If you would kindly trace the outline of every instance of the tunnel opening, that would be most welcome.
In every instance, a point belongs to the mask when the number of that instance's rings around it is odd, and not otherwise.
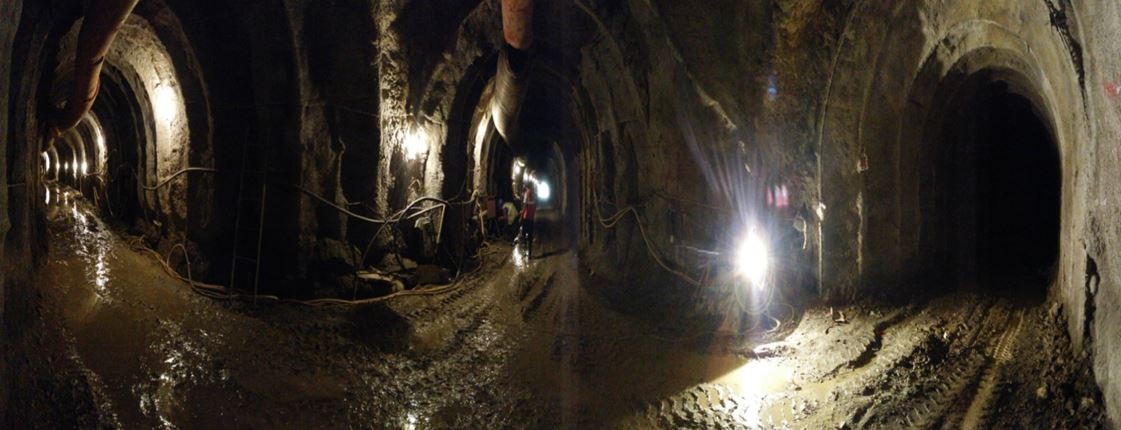
[[[143,217],[139,178],[139,167],[141,163],[141,149],[149,131],[143,124],[143,115],[138,96],[132,87],[126,84],[120,71],[111,65],[103,70],[102,90],[91,112],[102,120],[101,124],[106,144],[106,167],[104,172],[98,172],[105,188],[106,199],[103,208],[111,218],[128,225],[132,225]]]
[[[938,172],[933,175],[939,188],[937,226],[933,231],[939,246],[950,285],[983,290],[1035,301],[1043,300],[1054,277],[1059,250],[1062,180],[1060,157],[1050,126],[1027,91],[1014,82],[989,72],[970,77],[956,90],[940,128]]]
[[[978,131],[981,144],[978,148],[978,230],[977,250],[979,266],[988,269],[981,271],[984,280],[995,287],[1016,288],[1015,284],[1022,283],[1034,293],[1045,291],[1058,256],[1060,213],[1061,177],[1058,152],[1047,129],[1027,99],[1009,91],[1007,85],[998,83],[987,87],[987,111],[979,111],[984,126]]]

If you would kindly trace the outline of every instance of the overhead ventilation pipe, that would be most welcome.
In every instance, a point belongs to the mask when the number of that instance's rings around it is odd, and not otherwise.
[[[518,138],[518,116],[525,98],[528,80],[530,50],[533,45],[534,37],[532,25],[534,0],[501,0],[503,31],[505,42],[499,57],[494,86],[494,93],[490,107],[493,120],[497,130],[507,143],[517,150],[520,145]]]
[[[91,0],[87,4],[82,25],[79,34],[75,57],[73,89],[64,107],[50,119],[48,135],[53,140],[66,131],[76,126],[83,116],[90,111],[99,92],[100,76],[101,70],[109,49],[124,22],[139,0]]]

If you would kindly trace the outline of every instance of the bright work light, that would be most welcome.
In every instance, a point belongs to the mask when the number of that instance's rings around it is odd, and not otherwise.
[[[770,258],[767,243],[753,227],[740,242],[734,257],[735,273],[748,281],[756,288],[763,288],[770,265]]]

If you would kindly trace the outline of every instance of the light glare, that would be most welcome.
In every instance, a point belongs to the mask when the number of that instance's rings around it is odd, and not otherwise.
[[[547,181],[540,180],[536,180],[535,182],[537,190],[537,196],[543,201],[548,201],[551,196],[551,190],[550,186]]]
[[[403,143],[406,160],[411,161],[416,160],[428,152],[428,148],[427,137],[424,132],[420,130],[416,130],[407,134]]]
[[[751,229],[746,236],[741,242],[735,256],[735,266],[736,274],[745,278],[756,288],[762,288],[770,265],[770,256],[765,242],[755,229]]]
[[[154,108],[157,118],[162,121],[171,123],[178,118],[178,112],[179,98],[177,92],[171,85],[166,84],[162,84],[156,87],[155,93]]]

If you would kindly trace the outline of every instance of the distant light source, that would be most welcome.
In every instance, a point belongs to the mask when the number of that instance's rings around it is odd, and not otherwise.
[[[104,161],[107,153],[106,146],[105,138],[100,128],[101,127],[95,127],[96,132],[97,156],[97,162],[96,166],[99,171],[104,169]]]
[[[521,175],[525,165],[524,161],[520,159],[516,159],[513,165],[512,170],[512,179],[517,179]]]
[[[735,273],[747,280],[756,288],[763,289],[767,273],[770,267],[770,257],[766,242],[758,233],[755,228],[751,228],[741,241],[734,257]]]
[[[537,196],[540,200],[544,201],[548,201],[551,196],[551,190],[550,186],[547,181],[535,179],[536,188],[537,192]]]
[[[403,142],[403,149],[406,160],[411,161],[415,160],[426,154],[429,149],[427,133],[422,128],[418,127],[407,133]]]
[[[179,96],[174,87],[166,83],[162,83],[157,85],[154,96],[153,104],[154,110],[158,120],[165,122],[172,122],[178,118],[179,112]]]

